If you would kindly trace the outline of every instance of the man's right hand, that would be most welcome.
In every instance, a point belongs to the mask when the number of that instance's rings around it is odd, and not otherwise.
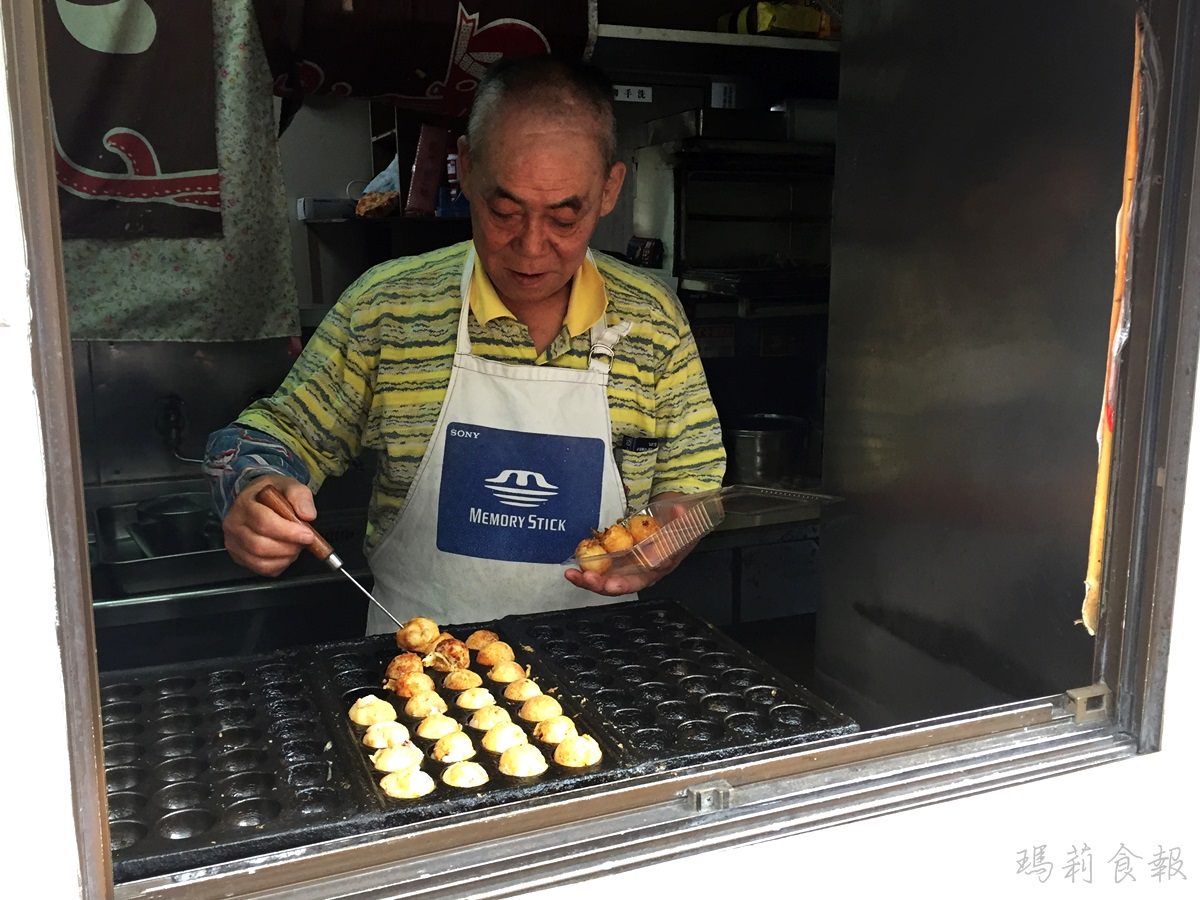
[[[299,481],[283,476],[265,475],[251,481],[238,495],[222,522],[226,548],[235,562],[261,575],[276,576],[283,572],[313,539],[313,531],[306,526],[283,518],[257,499],[257,495],[267,484],[272,484],[286,497],[301,520],[311,522],[317,517],[312,491]]]

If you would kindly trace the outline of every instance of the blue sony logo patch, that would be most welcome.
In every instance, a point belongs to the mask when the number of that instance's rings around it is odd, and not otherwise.
[[[604,442],[599,439],[512,431],[458,422],[447,425],[438,510],[437,546],[442,551],[480,558],[523,562],[558,563],[571,556],[578,541],[598,524],[604,461]]]

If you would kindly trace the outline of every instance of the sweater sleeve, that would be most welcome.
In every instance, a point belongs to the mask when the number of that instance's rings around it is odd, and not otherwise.
[[[307,467],[291,450],[271,435],[235,423],[210,435],[206,449],[204,471],[209,480],[214,506],[222,520],[239,493],[252,480],[263,475],[276,474],[294,478],[302,483],[308,484],[310,479]]]
[[[256,401],[238,416],[237,423],[273,437],[290,449],[309,475],[308,485],[316,492],[327,478],[342,474],[360,452],[374,392],[375,362],[379,351],[369,347],[369,327],[362,323],[359,311],[369,303],[371,280],[365,275],[344,292],[313,335],[280,388],[270,397]]]

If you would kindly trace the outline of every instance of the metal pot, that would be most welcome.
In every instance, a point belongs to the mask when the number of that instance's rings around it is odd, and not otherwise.
[[[799,416],[763,413],[745,416],[737,421],[736,427],[726,432],[726,441],[728,454],[726,483],[761,485],[774,484],[799,472],[806,443],[808,422]]]
[[[154,556],[168,555],[210,549],[211,541],[208,534],[208,527],[215,519],[209,494],[204,492],[184,492],[162,495],[136,504],[137,527],[131,532],[139,543],[145,543],[143,550]]]

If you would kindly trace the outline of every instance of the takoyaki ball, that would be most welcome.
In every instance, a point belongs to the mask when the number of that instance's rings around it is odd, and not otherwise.
[[[457,731],[448,734],[437,740],[430,752],[430,756],[436,761],[446,763],[453,763],[472,758],[476,755],[476,750],[470,738],[465,732]]]
[[[368,694],[356,701],[352,706],[349,712],[349,718],[356,724],[363,726],[368,726],[382,722],[396,720],[396,710],[390,703],[374,695]]]
[[[475,631],[466,639],[465,643],[468,649],[478,651],[488,644],[499,640],[499,636],[494,632],[489,630],[480,629]]]
[[[518,725],[510,722],[496,725],[485,733],[481,742],[484,749],[494,753],[502,753],[511,747],[529,742],[524,730]]]
[[[472,670],[463,668],[448,672],[443,679],[443,687],[448,690],[461,691],[481,686],[483,682],[482,676]]]
[[[449,672],[458,669],[467,669],[470,664],[470,655],[466,645],[454,638],[442,638],[436,645],[433,650],[424,657],[423,663],[436,671]]]
[[[405,726],[395,721],[387,721],[374,724],[368,727],[362,741],[365,746],[375,749],[401,746],[409,741],[409,731]]]
[[[523,666],[516,662],[510,660],[497,663],[487,673],[489,679],[499,683],[509,683],[524,679],[528,674]]]
[[[409,651],[424,652],[424,648],[440,634],[440,628],[433,620],[423,617],[416,617],[409,620],[396,634],[396,642],[398,647]]]
[[[450,733],[461,730],[461,726],[457,720],[444,714],[435,712],[421,720],[416,729],[416,734],[423,739],[436,740]]]
[[[422,719],[434,713],[446,713],[447,705],[440,695],[433,691],[425,691],[413,695],[405,705],[405,714],[411,718]]]
[[[605,530],[598,538],[607,553],[612,554],[622,553],[632,549],[635,543],[634,539],[626,527],[618,521]]]
[[[427,795],[435,789],[435,783],[429,774],[418,768],[389,773],[382,778],[380,784],[385,793],[390,797],[398,799],[414,799]]]
[[[559,715],[538,722],[535,726],[533,734],[535,739],[547,744],[559,744],[567,738],[577,734],[577,730],[573,720],[564,715]]]
[[[456,706],[463,709],[478,709],[495,704],[495,698],[487,688],[478,687],[462,691],[455,700]]]
[[[423,759],[423,753],[414,745],[410,743],[392,748],[383,748],[370,755],[376,769],[383,772],[396,772],[419,767]]]
[[[515,660],[515,654],[511,646],[505,642],[497,640],[489,643],[482,647],[477,653],[476,659],[480,666],[494,666],[498,663]]]
[[[391,690],[398,695],[407,699],[420,693],[435,691],[435,684],[430,676],[423,673],[411,673],[403,676],[397,680],[385,682],[384,686]]]
[[[423,672],[424,666],[420,656],[411,652],[406,652],[393,657],[386,668],[384,675],[385,680],[398,681],[404,676],[410,674],[418,674]]]
[[[468,726],[477,730],[486,731],[497,725],[511,722],[511,717],[507,710],[497,705],[489,705],[476,710],[468,722]]]
[[[434,637],[422,648],[417,651],[423,655],[428,654],[434,651],[439,643],[446,640],[457,640],[453,635],[447,632],[441,631]]]
[[[542,694],[541,688],[534,680],[527,678],[522,678],[507,684],[504,693],[505,698],[512,701],[525,701],[531,698]]]
[[[639,543],[659,530],[660,526],[652,514],[645,513],[632,516],[628,519],[628,529],[635,543]]]
[[[525,701],[522,705],[518,714],[521,719],[532,722],[540,722],[547,719],[562,715],[562,708],[556,699],[550,695],[540,694]]]
[[[585,571],[593,571],[603,575],[611,568],[613,560],[599,539],[591,538],[585,538],[577,544],[574,554],[576,560],[581,569]]]
[[[477,763],[469,761],[461,761],[448,766],[442,775],[443,782],[451,787],[464,788],[477,787],[485,784],[489,779],[486,770]]]
[[[547,770],[548,766],[544,756],[536,746],[529,744],[520,744],[505,750],[501,755],[498,766],[500,772],[509,776],[521,778],[534,777],[543,773]]]
[[[590,766],[600,762],[602,758],[602,753],[594,738],[586,734],[582,735],[577,734],[562,741],[556,748],[554,754],[554,761],[561,766],[574,768]]]

